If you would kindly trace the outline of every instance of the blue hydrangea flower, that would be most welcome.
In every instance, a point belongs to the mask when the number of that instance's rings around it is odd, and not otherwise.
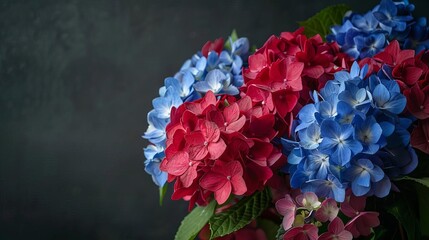
[[[243,78],[241,74],[242,64],[246,64],[249,48],[249,41],[245,38],[233,39],[231,36],[228,41],[230,47],[224,50],[219,54],[214,51],[208,53],[207,57],[203,56],[201,52],[194,54],[191,59],[186,60],[178,72],[173,77],[169,77],[164,80],[164,85],[159,90],[159,96],[152,101],[153,108],[148,114],[148,128],[142,137],[148,140],[151,144],[144,151],[146,159],[145,164],[145,169],[152,177],[155,183],[160,187],[164,185],[166,180],[167,175],[159,169],[160,162],[162,161],[165,147],[166,134],[165,129],[170,120],[170,115],[172,107],[178,107],[185,102],[193,101],[199,99],[210,89],[213,93],[236,95],[239,93],[238,89],[243,83]]]
[[[206,92],[211,91],[216,94],[225,94],[236,95],[240,92],[239,91],[237,87],[231,84],[231,81],[230,76],[224,74],[221,70],[215,69],[208,73],[204,81],[200,81],[195,83],[194,86],[195,90],[199,92],[206,93]]]
[[[359,59],[373,56],[385,48],[390,40],[398,40],[402,48],[415,49],[417,52],[429,49],[429,28],[427,24],[426,18],[419,18],[415,19],[412,15],[415,7],[407,1],[403,1],[381,0],[380,4],[376,5],[373,9],[365,14],[361,14],[348,12],[344,17],[342,25],[331,27],[332,33],[326,38],[330,41],[336,41],[340,46],[343,51],[355,59]]]
[[[323,140],[320,145],[320,150],[325,153],[331,156],[331,159],[335,164],[343,166],[349,163],[351,158],[352,154],[357,154],[361,152],[363,148],[360,142],[354,138],[354,127],[350,124],[340,124],[333,120],[328,119],[323,121],[321,125]]]
[[[334,199],[338,202],[343,202],[345,198],[345,189],[342,183],[333,175],[329,174],[326,179],[318,179],[310,180],[303,184],[302,188],[300,189],[304,192],[314,192],[316,195]]]
[[[152,178],[155,184],[159,186],[163,186],[167,180],[167,173],[160,170],[160,164],[165,155],[164,153],[164,149],[162,146],[156,145],[149,145],[144,149],[144,153],[146,160],[144,163],[145,165],[145,171],[152,176]]]
[[[173,88],[173,86],[169,86],[164,95],[153,99],[152,103],[154,108],[155,116],[160,119],[169,119],[170,117],[171,110],[173,107],[177,107],[181,105],[183,102],[178,93],[178,90]]]
[[[370,191],[372,183],[376,183],[380,181],[384,178],[384,173],[382,169],[377,165],[373,164],[371,160],[364,158],[359,158],[352,161],[351,166],[347,170],[346,174],[347,178],[351,181],[351,186],[353,193],[357,196],[362,196],[366,194]]]
[[[412,119],[400,117],[406,103],[406,99],[400,92],[398,84],[384,75],[379,73],[367,77],[367,67],[360,68],[355,62],[350,72],[342,71],[334,75],[335,79],[328,81],[319,93],[312,94],[314,102],[303,106],[299,112],[292,128],[294,132],[291,137],[282,139],[283,152],[288,155],[288,164],[282,169],[291,175],[291,187],[300,188],[303,192],[312,191],[322,197],[335,197],[336,200],[343,199],[343,194],[348,187],[358,196],[373,196],[384,197],[389,193],[391,185],[390,179],[394,179],[409,173],[417,166],[417,157],[414,151],[410,146],[410,135],[407,129],[413,123]]]

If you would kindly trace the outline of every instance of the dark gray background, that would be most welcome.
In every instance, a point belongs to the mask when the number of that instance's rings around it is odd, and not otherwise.
[[[163,207],[158,206],[158,191],[144,171],[142,149],[146,143],[139,137],[147,128],[146,114],[151,107],[151,99],[156,97],[164,78],[175,73],[184,60],[188,58],[208,40],[228,36],[234,27],[241,36],[247,36],[253,44],[259,46],[271,35],[287,30],[295,30],[297,21],[304,20],[328,5],[347,1],[298,0],[241,1],[113,1],[68,0],[36,1],[0,0],[0,239],[172,239],[180,221],[187,212],[187,204],[181,201],[171,202],[168,196]],[[349,1],[348,4],[358,11],[368,11],[375,1]],[[428,5],[425,0],[414,1],[418,7],[416,15],[423,14]]]

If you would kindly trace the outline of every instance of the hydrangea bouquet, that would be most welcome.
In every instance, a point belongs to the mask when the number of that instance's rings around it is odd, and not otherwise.
[[[300,22],[301,28],[293,32],[283,32],[278,36],[271,36],[263,46],[250,50],[248,38],[239,38],[235,32],[225,41],[221,38],[207,43],[185,63],[173,77],[167,77],[148,115],[149,126],[143,137],[151,143],[145,148],[145,169],[159,187],[161,201],[165,194],[169,182],[173,184],[172,200],[182,199],[189,202],[189,215],[182,221],[175,239],[233,239],[242,240],[289,239],[419,239],[429,236],[429,159],[429,43],[429,29],[425,18],[417,18],[412,15],[415,6],[407,1],[383,0],[371,10],[363,14],[352,12],[345,4],[328,7],[306,21]]]

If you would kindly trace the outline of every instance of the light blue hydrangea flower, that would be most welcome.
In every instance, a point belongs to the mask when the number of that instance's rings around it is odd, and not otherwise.
[[[159,96],[152,101],[153,108],[148,114],[148,127],[142,138],[146,139],[151,143],[144,150],[146,159],[145,164],[145,169],[152,177],[155,184],[161,187],[164,185],[167,179],[167,174],[163,172],[158,168],[164,156],[166,134],[165,129],[170,120],[170,114],[173,107],[178,107],[185,102],[193,101],[199,99],[209,90],[219,94],[224,94],[237,95],[239,92],[238,88],[242,86],[243,80],[241,73],[242,66],[246,63],[249,52],[249,43],[247,38],[239,38],[233,36],[228,39],[228,43],[223,51],[219,54],[214,51],[209,52],[207,56],[203,56],[200,51],[193,55],[191,59],[186,60],[178,72],[173,77],[169,77],[164,80],[164,85],[159,90]]]

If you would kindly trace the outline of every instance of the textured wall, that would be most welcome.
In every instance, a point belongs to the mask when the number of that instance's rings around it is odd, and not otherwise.
[[[240,35],[249,37],[251,43],[260,46],[271,34],[296,28],[296,21],[305,19],[324,7],[341,1],[302,0],[298,1],[275,0],[257,1],[134,1],[130,0],[114,1],[67,0],[37,1],[0,0],[0,239],[172,239],[181,219],[186,213],[186,203],[166,201],[163,207],[158,206],[158,191],[144,171],[142,149],[146,143],[139,137],[146,129],[146,114],[164,78],[175,73],[185,59],[189,57],[208,40],[228,36],[234,27]],[[358,1],[348,1],[351,6],[360,11],[368,10],[373,1]],[[414,1],[419,8],[417,13],[422,14],[428,5],[424,0]]]

